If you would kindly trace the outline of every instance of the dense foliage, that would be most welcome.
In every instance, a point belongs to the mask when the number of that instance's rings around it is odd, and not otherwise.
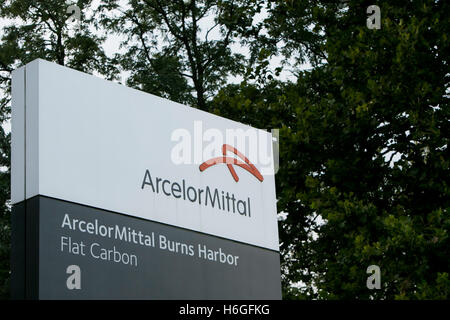
[[[117,1],[105,1],[80,32],[68,37],[62,1],[0,1],[2,17],[20,17],[23,22],[3,28],[0,46],[0,82],[5,93],[2,102],[0,119],[4,124],[9,116],[9,79],[11,69],[39,57],[90,72],[95,71],[110,79],[114,77],[117,65],[130,73],[128,85],[264,129],[280,128],[280,169],[276,176],[281,250],[283,293],[285,299],[448,299],[450,294],[450,161],[449,53],[450,3],[437,0],[403,1],[375,1],[381,9],[381,30],[371,30],[366,27],[366,9],[373,1],[255,0],[193,0],[187,1],[129,0],[126,8],[119,7]],[[4,169],[0,174],[0,295],[7,298],[9,270],[9,134],[0,131],[0,162]],[[88,29],[91,24],[125,36],[125,54],[117,54],[112,61],[105,56],[100,45],[102,40]],[[368,265],[380,265],[382,287],[379,291],[366,288]],[[211,16],[211,26],[220,29],[213,41],[198,23],[205,16]],[[248,59],[230,49],[237,41],[249,51]],[[283,57],[283,63],[274,69],[270,60],[276,55]],[[292,70],[296,81],[289,81],[281,76],[287,70]],[[227,84],[230,76],[242,76],[240,84]],[[262,13],[265,18],[253,19],[254,15]],[[79,1],[81,7],[89,5],[89,1]]]
[[[383,15],[381,31],[366,29],[365,7],[356,1],[348,1],[343,11],[340,3],[312,7],[309,12],[326,38],[314,38],[314,51],[327,60],[311,70],[299,72],[297,82],[293,84],[271,82],[260,88],[248,87],[231,87],[216,98],[216,107],[220,114],[264,128],[281,127],[280,170],[277,176],[278,211],[288,213],[286,220],[282,221],[280,232],[285,298],[303,298],[448,299],[450,287],[449,269],[450,185],[448,144],[450,135],[448,40],[449,22],[446,16],[450,6],[442,1],[421,1],[405,4],[378,1]],[[271,13],[276,21],[295,15],[298,9],[303,20],[307,1],[279,2]],[[381,268],[382,290],[369,291],[366,286],[366,268],[373,263]],[[297,32],[292,32],[289,25],[280,24],[270,26],[282,34],[290,52],[295,53],[295,43],[302,44]],[[247,118],[247,114],[256,114],[257,118]],[[300,289],[290,284],[301,282]]]

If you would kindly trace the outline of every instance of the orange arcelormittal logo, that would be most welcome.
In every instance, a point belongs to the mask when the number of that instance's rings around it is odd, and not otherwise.
[[[229,145],[225,144],[222,147],[222,152],[223,156],[219,157],[213,158],[202,163],[199,167],[200,171],[202,172],[208,168],[217,164],[226,163],[231,174],[236,182],[238,182],[239,178],[233,166],[236,165],[246,170],[256,177],[261,183],[264,179],[263,177],[256,167],[240,152],[235,148]],[[232,152],[244,161],[243,162],[235,158],[226,156],[227,150]]]

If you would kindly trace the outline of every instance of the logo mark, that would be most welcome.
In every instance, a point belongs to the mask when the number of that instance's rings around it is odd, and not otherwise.
[[[236,182],[238,182],[239,178],[233,166],[236,165],[244,169],[250,173],[254,176],[261,182],[265,179],[263,177],[256,167],[240,152],[235,148],[227,144],[223,144],[222,148],[222,152],[223,156],[219,157],[213,158],[202,163],[199,167],[200,171],[202,172],[208,168],[217,164],[223,163],[227,164],[228,169]],[[230,151],[244,161],[243,162],[233,157],[226,157],[227,151]]]

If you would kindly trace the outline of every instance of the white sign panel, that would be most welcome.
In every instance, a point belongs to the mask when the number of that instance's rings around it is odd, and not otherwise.
[[[242,242],[274,250],[279,250],[271,134],[233,121],[64,67],[38,59],[13,73],[12,174],[12,204],[40,195],[91,206]]]

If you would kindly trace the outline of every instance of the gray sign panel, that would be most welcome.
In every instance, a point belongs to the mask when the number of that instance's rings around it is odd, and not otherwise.
[[[25,270],[19,269],[14,276],[16,297],[47,299],[281,299],[279,252],[274,251],[163,224],[59,200],[39,196],[15,206],[16,224],[24,224],[26,229],[16,233],[15,243],[25,242],[28,250],[14,249],[16,261],[26,260]]]

